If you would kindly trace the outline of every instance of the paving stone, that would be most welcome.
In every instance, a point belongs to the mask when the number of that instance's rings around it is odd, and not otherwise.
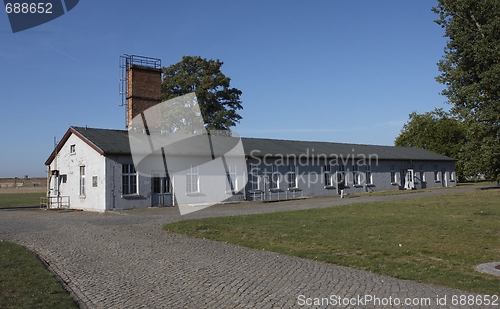
[[[223,216],[328,207],[352,203],[411,198],[418,196],[448,194],[470,189],[457,188],[402,195],[377,197],[337,198],[320,198],[270,203],[245,202],[238,204],[217,205],[185,216],[180,216],[176,207],[124,211],[111,213],[69,212],[31,210],[18,210],[0,211],[0,238],[18,243],[38,253],[65,283],[84,308],[312,308],[378,308],[382,306],[370,304],[358,304],[347,306],[335,306],[328,302],[318,305],[301,305],[300,296],[311,299],[329,299],[333,295],[356,298],[371,295],[381,299],[390,297],[403,299],[407,297],[431,298],[431,306],[394,306],[406,308],[460,308],[451,304],[451,296],[470,294],[456,290],[396,279],[367,272],[283,255],[169,233],[161,230],[163,224],[185,219]],[[437,306],[434,299],[448,295],[447,306]]]

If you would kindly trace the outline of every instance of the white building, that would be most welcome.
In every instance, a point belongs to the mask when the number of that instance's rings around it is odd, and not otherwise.
[[[70,127],[46,162],[49,172],[49,195],[53,207],[65,206],[76,209],[99,211],[175,205],[184,207],[184,213],[205,207],[217,202],[243,200],[243,195],[239,192],[246,184],[246,168],[240,140],[235,138],[231,145],[226,142],[230,137],[211,136],[214,145],[210,145],[207,136],[196,136],[186,141],[174,143],[172,147],[151,153],[135,167],[130,149],[128,131],[74,127]]]

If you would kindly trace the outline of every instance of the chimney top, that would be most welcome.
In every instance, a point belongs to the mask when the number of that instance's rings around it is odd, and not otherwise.
[[[122,72],[120,93],[122,96],[122,106],[126,104],[126,125],[127,129],[131,129],[131,125],[132,119],[149,108],[161,102],[162,96],[161,88],[162,80],[161,59],[134,55],[129,55],[125,54],[120,56],[121,60],[120,67]],[[159,118],[157,124],[154,120],[150,127],[159,126]]]

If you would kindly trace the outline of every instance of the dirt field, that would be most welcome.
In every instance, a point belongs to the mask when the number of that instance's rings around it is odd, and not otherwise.
[[[47,178],[30,178],[24,177],[26,178],[0,178],[0,194],[5,193],[40,193],[46,191],[47,182]]]

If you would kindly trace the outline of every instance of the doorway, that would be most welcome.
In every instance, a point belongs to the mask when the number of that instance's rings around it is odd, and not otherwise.
[[[400,181],[399,188],[400,190],[404,190],[405,189],[406,173],[407,170],[405,169],[401,169],[400,172],[400,178],[399,176]]]
[[[411,190],[415,188],[414,181],[414,170],[412,169],[401,169],[400,172],[400,185],[399,189],[402,190]]]
[[[151,206],[173,206],[170,180],[169,176],[164,173],[157,172],[153,172],[151,180]]]

